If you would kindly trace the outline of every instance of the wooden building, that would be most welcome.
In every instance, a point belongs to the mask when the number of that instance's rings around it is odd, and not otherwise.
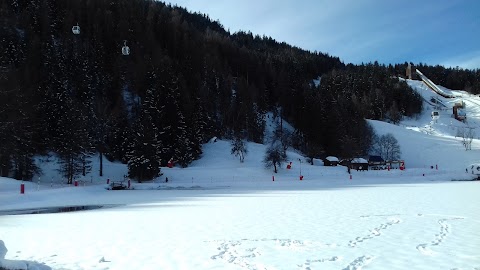
[[[349,168],[352,169],[359,171],[363,171],[367,170],[368,171],[369,164],[367,160],[363,158],[355,158],[350,161],[350,163]]]
[[[387,169],[386,168],[386,163],[384,159],[380,156],[374,155],[370,156],[369,157],[368,164],[370,169],[375,170]]]
[[[324,165],[325,166],[337,166],[339,163],[339,159],[337,157],[331,156],[327,156],[327,157],[323,159]]]

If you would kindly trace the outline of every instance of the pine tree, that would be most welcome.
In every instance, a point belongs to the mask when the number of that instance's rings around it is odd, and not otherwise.
[[[139,181],[150,180],[161,175],[160,169],[163,149],[164,149],[162,136],[163,130],[159,127],[162,120],[162,110],[164,106],[161,102],[162,100],[158,86],[157,73],[158,71],[153,67],[148,74],[150,85],[146,92],[146,95],[142,103],[141,114],[133,126],[133,135],[129,146],[127,155],[129,172],[129,177]]]
[[[188,129],[189,139],[191,145],[192,157],[194,160],[200,157],[202,153],[202,143],[206,142],[207,138],[208,126],[212,124],[212,120],[205,112],[204,107],[200,99],[201,98],[196,98],[194,105],[194,110],[192,111],[193,115],[190,117],[191,121],[191,128]]]
[[[127,154],[130,137],[133,133],[132,129],[128,121],[126,112],[122,109],[117,116],[108,117],[106,127],[107,128],[106,133],[105,143],[106,147],[106,157],[110,160],[115,160],[120,161],[123,163],[128,163]]]
[[[128,161],[128,174],[130,178],[135,179],[140,182],[153,179],[161,175],[160,166],[162,145],[159,139],[159,130],[153,122],[151,117],[148,113],[144,113],[134,125],[133,129],[134,131],[127,155]]]
[[[13,136],[13,141],[14,147],[12,156],[13,170],[13,177],[18,180],[32,180],[34,175],[39,175],[42,173],[39,167],[35,164],[34,159],[34,155],[36,152],[33,141],[33,135],[35,131],[35,125],[33,124],[31,119],[29,119],[27,115],[23,115],[23,118],[18,119],[9,132],[11,132]]]
[[[159,79],[160,89],[159,89],[163,96],[161,100],[163,105],[159,114],[161,117],[161,131],[162,129],[161,139],[163,143],[162,159],[166,161],[172,159],[183,167],[187,166],[190,162],[194,160],[194,156],[192,152],[192,144],[188,135],[188,129],[181,104],[180,86],[178,81],[178,77],[174,74],[172,68],[167,67],[162,72]]]
[[[91,137],[89,135],[87,117],[83,115],[81,111],[70,98],[65,97],[65,100],[63,113],[59,119],[57,124],[58,132],[53,139],[54,143],[54,150],[60,160],[60,168],[59,170],[66,179],[68,184],[72,184],[74,179],[80,175],[84,175],[90,172],[91,168],[89,159],[94,150]]]

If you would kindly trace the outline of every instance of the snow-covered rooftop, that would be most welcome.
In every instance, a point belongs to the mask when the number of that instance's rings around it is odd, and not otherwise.
[[[327,156],[326,159],[327,160],[331,162],[337,162],[340,160],[336,157],[332,156]]]
[[[368,161],[366,159],[362,158],[355,158],[353,159],[352,159],[351,163],[368,163]]]

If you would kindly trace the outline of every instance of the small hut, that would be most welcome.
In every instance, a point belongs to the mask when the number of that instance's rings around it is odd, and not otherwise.
[[[380,156],[376,155],[371,155],[373,156],[369,156],[368,164],[370,168],[370,169],[377,170],[383,169],[386,167],[386,163],[384,159]]]
[[[350,169],[354,169],[358,171],[363,171],[368,170],[368,168],[369,164],[367,160],[363,158],[355,158],[351,160],[350,165]]]
[[[337,166],[339,163],[339,159],[336,157],[332,156],[328,156],[322,161],[324,162],[324,166]]]

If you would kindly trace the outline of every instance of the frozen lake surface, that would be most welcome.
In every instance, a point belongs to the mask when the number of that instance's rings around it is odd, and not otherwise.
[[[0,236],[8,250],[4,261],[15,264],[25,261],[38,269],[363,269],[480,269],[480,225],[479,182],[444,182],[412,184],[383,184],[359,186],[341,186],[317,189],[313,187],[296,190],[242,190],[228,189],[103,191],[100,187],[85,187],[89,193],[104,194],[104,201],[117,202],[118,193],[129,205],[87,211],[30,215],[1,215]],[[58,189],[59,194],[73,192],[74,188],[66,190]]]

